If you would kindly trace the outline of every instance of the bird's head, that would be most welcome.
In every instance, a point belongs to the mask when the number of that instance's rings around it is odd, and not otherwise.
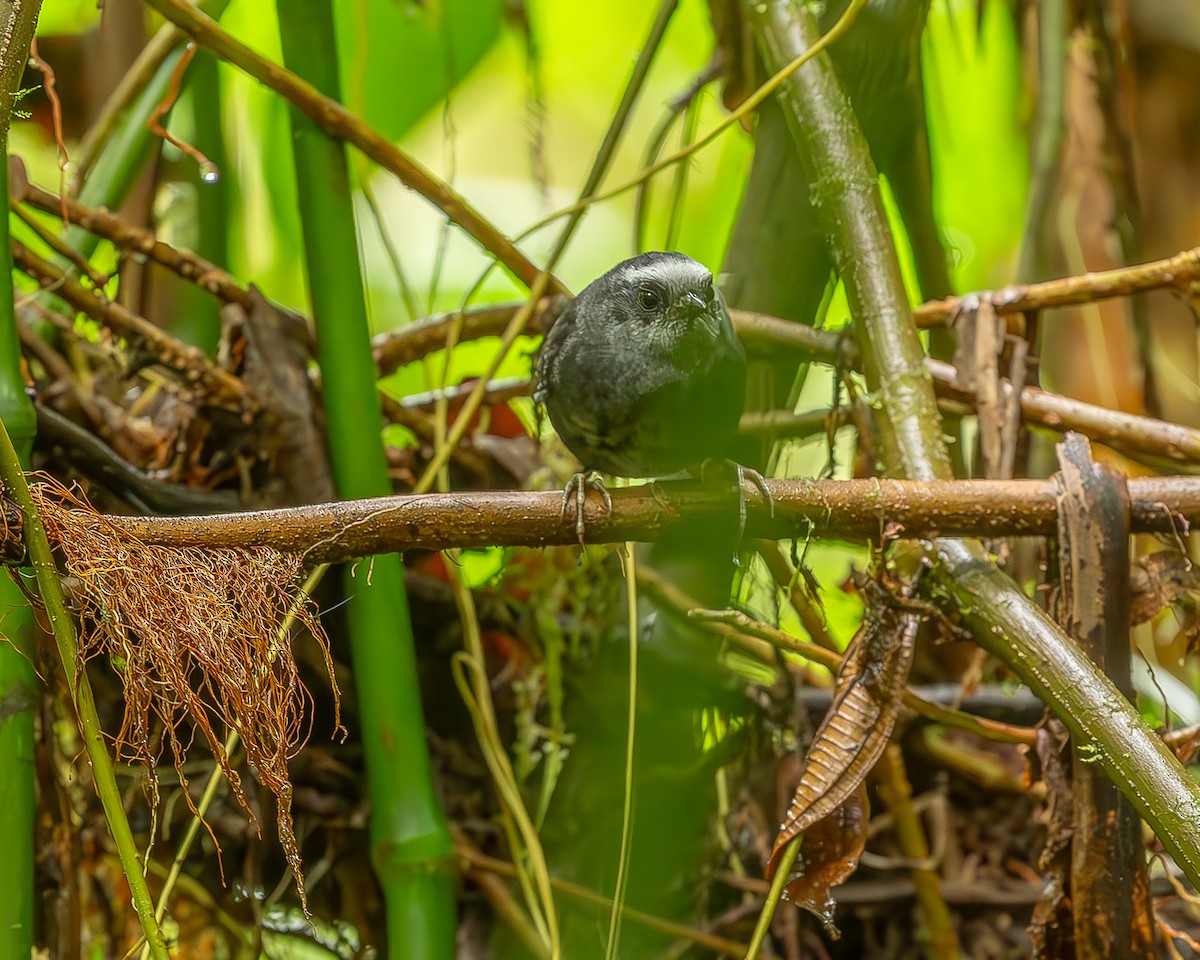
[[[714,285],[712,273],[701,264],[683,254],[672,252],[649,252],[622,262],[592,284],[580,296],[589,313],[607,313],[613,321],[654,328],[670,340],[701,330],[714,341],[726,334],[729,322],[723,299]]]

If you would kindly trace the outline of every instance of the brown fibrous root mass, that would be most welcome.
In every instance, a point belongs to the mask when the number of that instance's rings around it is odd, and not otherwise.
[[[122,727],[115,739],[118,758],[155,767],[168,746],[188,804],[194,809],[183,767],[196,729],[207,742],[236,799],[257,828],[257,821],[218,730],[236,732],[245,748],[247,762],[278,802],[278,835],[304,901],[300,856],[292,820],[288,761],[307,740],[310,696],[299,677],[289,638],[280,632],[291,611],[297,626],[309,632],[323,652],[336,703],[338,694],[326,635],[311,603],[294,603],[301,558],[264,547],[249,549],[168,548],[141,543],[94,510],[82,495],[46,478],[30,485],[34,503],[70,582],[79,622],[78,670],[90,659],[105,655],[120,675],[126,701]],[[156,719],[162,726],[163,738],[156,737]]]

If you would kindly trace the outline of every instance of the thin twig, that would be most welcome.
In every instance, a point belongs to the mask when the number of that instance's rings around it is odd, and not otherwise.
[[[55,294],[73,307],[120,336],[136,339],[161,363],[181,373],[188,381],[202,389],[212,402],[244,405],[249,399],[244,385],[240,379],[213,364],[202,350],[174,338],[144,318],[118,303],[104,301],[14,239],[10,244],[15,265],[45,288],[52,288]]]
[[[76,194],[100,152],[111,136],[125,110],[143,90],[165,60],[185,40],[185,34],[173,25],[168,23],[159,28],[140,53],[106,101],[95,120],[82,139],[73,162],[68,192],[72,195]]]
[[[27,204],[38,210],[57,215],[65,209],[69,222],[109,241],[121,252],[144,256],[213,294],[223,301],[236,303],[248,309],[253,305],[247,290],[223,269],[191,251],[174,247],[157,239],[153,231],[129,223],[108,209],[90,207],[69,198],[62,198],[30,183],[20,159],[10,158],[9,177],[10,191],[15,202]]]
[[[1174,289],[1187,293],[1200,279],[1200,246],[1161,260],[1036,283],[1012,285],[989,293],[994,308],[1000,314],[1011,315],[1057,307],[1073,306],[1162,289]],[[940,300],[930,301],[916,308],[914,314],[919,326],[926,327],[945,325],[952,322],[961,310],[962,297],[951,297]]]
[[[745,949],[745,944],[690,928],[643,912],[625,905],[622,911],[625,918],[667,934],[699,945],[715,952],[732,956],[740,955]],[[452,827],[456,840],[456,852],[461,860],[472,867],[510,877],[516,876],[518,870],[512,863],[482,854],[461,829]],[[611,906],[612,900],[579,884],[553,876],[550,881],[553,888],[571,897],[608,910]]]

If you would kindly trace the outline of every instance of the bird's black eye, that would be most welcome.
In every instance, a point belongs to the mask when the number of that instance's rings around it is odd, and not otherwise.
[[[707,306],[713,303],[715,292],[712,278],[710,276],[703,283],[701,292],[701,296]]]
[[[663,305],[664,299],[661,291],[654,287],[646,285],[639,288],[637,295],[638,303],[641,308],[646,311],[654,311],[660,309]]]

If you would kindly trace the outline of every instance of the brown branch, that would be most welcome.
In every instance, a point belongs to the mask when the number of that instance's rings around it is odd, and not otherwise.
[[[520,308],[520,303],[509,303],[435,315],[377,335],[372,342],[381,375],[389,374],[399,367],[418,360],[445,348],[456,323],[462,323],[454,338],[458,343],[502,335],[507,324]],[[782,346],[816,358],[833,362],[840,358],[849,366],[856,364],[856,353],[852,341],[837,332],[820,330],[760,313],[735,309],[729,311],[740,339],[751,356],[775,357]],[[527,335],[541,334],[560,314],[567,301],[562,295],[541,300],[525,328]]]
[[[532,286],[542,271],[515,246],[512,241],[447,184],[349,111],[340,103],[321,94],[316,88],[293,73],[259,55],[223,30],[217,22],[183,0],[144,0],[147,4],[202,45],[286,99],[329,135],[352,144],[368,157],[439,208],[527,286]],[[555,292],[565,292],[566,288],[555,278],[551,278],[550,287]]]
[[[1146,454],[1180,462],[1200,462],[1200,430],[1147,417],[1108,409],[1032,387],[1023,387],[1020,397],[1021,412],[1026,421],[1060,432],[1079,431],[1094,440],[1134,454]],[[825,362],[841,362],[849,368],[858,368],[857,356],[850,343],[837,333],[815,329],[762,314],[735,310],[730,312],[739,337],[751,355],[775,356],[782,347]],[[460,315],[446,313],[375,337],[375,355],[384,374],[445,347],[447,332]],[[498,335],[518,305],[500,305],[464,312],[458,342]],[[949,364],[927,358],[924,365],[932,377],[938,398],[973,405],[975,396],[958,382],[956,369]],[[543,300],[528,332],[540,332],[543,323],[561,311],[562,299]],[[1011,384],[1006,380],[1002,386],[1006,397],[1012,392]]]
[[[400,367],[417,361],[446,348],[449,342],[461,343],[489,337],[500,337],[522,304],[502,304],[431,316],[376,335],[372,342],[374,354],[381,376],[386,376]],[[563,295],[544,298],[537,303],[525,327],[525,334],[540,335],[561,312],[567,301]],[[455,326],[461,323],[461,328],[456,331]]]
[[[132,225],[107,209],[89,207],[73,199],[61,197],[29,183],[22,160],[14,156],[9,160],[9,186],[13,201],[27,204],[35,209],[57,216],[65,209],[69,222],[111,242],[119,251],[144,256],[211,293],[224,302],[233,302],[249,309],[252,302],[246,289],[224,270],[193,252],[176,248],[157,239],[153,231]]]
[[[206,401],[244,406],[249,400],[244,384],[237,377],[214,365],[202,351],[171,336],[144,318],[118,303],[103,300],[13,238],[10,243],[15,265],[37,282],[76,309],[120,336],[137,340],[158,362],[181,373],[188,382],[204,391]]]
[[[1089,303],[1161,289],[1185,290],[1200,282],[1200,246],[1169,257],[1143,264],[972,294],[968,297],[987,297],[997,312],[1006,315]],[[833,332],[814,329],[755,312],[732,310],[731,314],[743,342],[749,351],[770,351],[784,344],[824,359],[855,356],[854,348]],[[379,335],[375,342],[380,363],[390,362],[392,352],[398,358],[390,369],[441,348],[446,335],[433,335],[433,330],[451,322],[456,315],[447,314]],[[466,313],[460,341],[498,335],[505,321],[518,309],[516,304],[492,306]],[[920,327],[944,326],[953,322],[963,307],[964,296],[925,302],[914,309],[914,317]],[[541,330],[535,319],[528,329],[530,333]]]
[[[1088,303],[1162,289],[1177,289],[1185,292],[1200,280],[1200,246],[1157,261],[1037,283],[1014,285],[987,293],[997,313],[1008,315]],[[925,327],[946,325],[952,322],[961,309],[964,297],[951,297],[925,303],[915,309],[914,315],[919,325]]]
[[[1200,430],[1148,417],[1116,411],[1032,387],[1026,386],[1020,392],[1020,408],[1023,419],[1060,432],[1077,431],[1096,441],[1121,449],[1160,456],[1179,461],[1200,462]],[[957,382],[957,370],[948,363],[927,358],[924,365],[933,378],[936,392],[940,397],[972,404],[973,394]],[[1012,384],[1004,379],[1001,388],[1005,399],[1012,393]]]
[[[577,541],[572,518],[564,517],[560,492],[490,491],[391,497],[204,517],[111,517],[113,525],[143,542],[173,547],[241,548],[258,545],[306,555],[309,560],[337,562],[371,554],[413,549],[470,548],[497,545],[568,545]],[[748,534],[755,537],[922,538],[975,534],[988,536],[1053,535],[1056,529],[1056,488],[1052,480],[919,482],[885,479],[838,481],[767,480],[775,502],[773,517],[756,495],[749,505]],[[595,543],[656,539],[683,516],[709,518],[716,527],[727,523],[731,536],[737,519],[734,492],[685,480],[613,491],[614,509],[607,516],[597,497],[589,498],[586,514],[588,541]],[[1134,532],[1182,533],[1200,519],[1200,477],[1130,478],[1131,515]]]

